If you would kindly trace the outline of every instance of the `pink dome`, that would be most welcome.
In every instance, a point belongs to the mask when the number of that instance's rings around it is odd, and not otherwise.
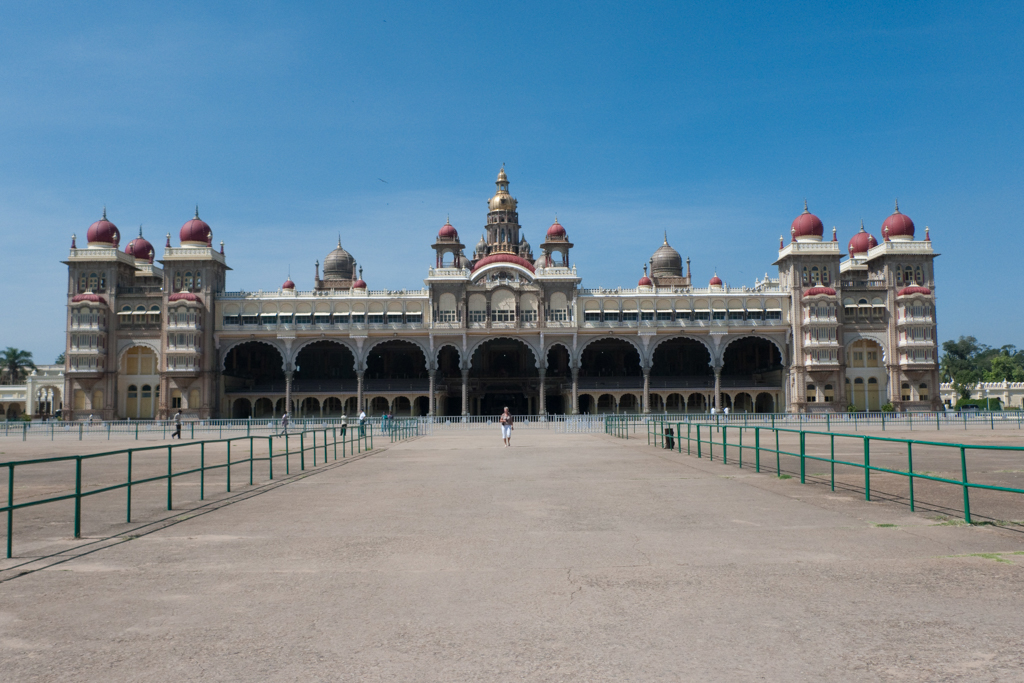
[[[653,286],[653,283],[649,277],[645,274],[638,282],[638,286]]]
[[[179,292],[171,294],[168,298],[168,302],[181,301],[192,302],[202,304],[201,298],[191,292]]]
[[[364,280],[360,278],[353,283],[352,288],[355,289],[367,289],[367,284]]]
[[[209,246],[212,242],[212,231],[209,225],[200,219],[197,206],[194,218],[186,222],[182,227],[179,234],[182,246]]]
[[[559,239],[565,239],[567,234],[565,228],[560,224],[556,218],[554,223],[548,228],[546,235],[548,239],[554,238]]]
[[[821,238],[824,233],[824,229],[822,221],[808,210],[806,200],[805,202],[805,210],[793,222],[791,228],[791,233],[795,238],[808,237],[816,237]]]
[[[882,225],[882,234],[891,238],[904,239],[913,239],[915,232],[915,227],[913,222],[910,217],[900,213],[897,201],[894,213],[885,220]]]
[[[134,257],[139,260],[148,261],[150,264],[154,262],[155,251],[151,243],[142,236],[142,231],[140,226],[139,236],[131,240],[126,246],[125,253]]]
[[[295,289],[295,283],[289,278],[282,284],[282,289],[293,290]]]
[[[473,272],[482,267],[494,263],[508,263],[517,265],[527,269],[531,272],[535,272],[535,268],[528,260],[516,255],[508,253],[498,253],[484,257],[474,264],[473,268]]]
[[[804,297],[822,295],[835,296],[836,292],[833,288],[824,286],[816,286],[805,291],[803,295]]]
[[[72,303],[88,302],[93,303],[106,304],[105,298],[93,293],[76,294],[72,299]]]
[[[723,286],[723,281],[715,274],[709,282],[709,286]]]
[[[852,237],[848,244],[848,250],[850,254],[867,253],[869,249],[875,247],[878,243],[874,236],[866,232],[862,223],[860,231]]]
[[[451,225],[450,220],[439,230],[438,239],[454,240],[458,240],[458,234],[456,229]]]
[[[898,297],[916,294],[931,295],[931,291],[928,287],[912,285],[901,289],[897,294]]]
[[[89,226],[87,233],[87,242],[91,245],[104,246],[102,245],[117,247],[119,243],[120,236],[118,228],[111,222],[107,220],[105,207],[104,207],[102,218]]]

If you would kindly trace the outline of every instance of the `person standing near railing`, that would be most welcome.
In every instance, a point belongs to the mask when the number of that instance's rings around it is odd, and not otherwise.
[[[361,410],[358,418],[358,422],[359,436],[361,437],[365,435],[365,427],[366,415],[365,410]]]
[[[510,412],[508,407],[505,407],[503,412],[500,417],[499,421],[501,425],[502,436],[505,447],[511,447],[511,437],[514,423],[514,419]]]
[[[287,434],[288,424],[289,426],[290,418],[289,414],[286,410],[281,417],[281,434]]]
[[[176,436],[180,441],[182,437],[181,434],[182,426],[181,413],[180,408],[176,413],[174,417],[174,422],[175,430],[171,436],[172,439]]]
[[[343,441],[346,434],[347,428],[347,421],[348,419],[346,414],[343,414],[340,419],[341,437]]]

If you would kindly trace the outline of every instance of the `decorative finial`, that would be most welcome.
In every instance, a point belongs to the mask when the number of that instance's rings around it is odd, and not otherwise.
[[[74,233],[72,236],[71,248],[73,249],[77,249],[76,244],[76,236]],[[926,229],[926,235],[927,233],[927,227]]]
[[[895,209],[894,213],[900,213],[899,207],[898,204],[898,198],[896,198],[895,203]]]
[[[791,227],[791,241],[795,242],[796,231],[795,227]]]
[[[926,226],[925,231],[925,241],[930,241],[929,229],[928,226]]]
[[[170,233],[166,233],[166,247],[169,248],[171,247],[171,238]]]
[[[224,255],[224,241],[220,241],[220,254],[223,255]]]
[[[341,248],[341,243],[340,232],[338,235],[338,240],[337,244],[338,248]]]
[[[107,220],[106,209],[105,204],[103,207],[102,216],[102,220]]]
[[[198,203],[195,208],[195,212],[194,219],[198,220],[199,218],[199,216]]]
[[[647,264],[645,263],[643,267],[644,275],[646,278],[647,274]]]
[[[780,251],[783,247],[784,249],[784,239],[782,235],[780,235]]]
[[[804,200],[804,209],[803,213],[809,213],[808,204],[806,198]]]
[[[139,230],[139,238],[143,238],[143,234],[142,229],[143,227],[140,223]]]
[[[663,244],[664,246],[668,246],[667,237],[667,230],[665,230],[664,233],[664,239]]]
[[[833,228],[833,236],[832,241],[835,242],[837,241],[837,230],[835,226]]]
[[[860,223],[860,232],[865,232],[865,230],[863,218]]]
[[[889,234],[889,228],[885,227],[883,231],[884,235],[884,240],[886,241],[890,241]]]
[[[359,279],[363,279],[363,268],[361,265],[359,268]]]

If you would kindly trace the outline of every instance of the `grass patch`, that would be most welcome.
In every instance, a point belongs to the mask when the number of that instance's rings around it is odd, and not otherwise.
[[[978,557],[991,560],[1002,563],[1013,564],[1013,563],[1006,559],[1005,556],[1020,555],[1024,555],[1024,551],[1012,551],[1014,552],[992,553],[976,553],[961,555],[954,555],[949,557]]]
[[[785,474],[780,474],[776,476],[780,479],[791,479],[792,477],[791,475]]]
[[[880,528],[897,528],[897,524],[887,523],[876,523],[878,524],[873,524],[873,526]]]

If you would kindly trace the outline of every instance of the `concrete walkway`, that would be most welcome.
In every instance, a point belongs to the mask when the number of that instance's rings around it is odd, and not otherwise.
[[[502,449],[498,433],[454,432],[400,444],[383,453],[316,472],[266,493],[119,545],[0,584],[0,678],[6,681],[944,681],[1024,681],[1024,554],[1024,535],[992,527],[951,525],[883,503],[866,503],[858,498],[602,436],[576,436],[523,430],[512,449]]]

